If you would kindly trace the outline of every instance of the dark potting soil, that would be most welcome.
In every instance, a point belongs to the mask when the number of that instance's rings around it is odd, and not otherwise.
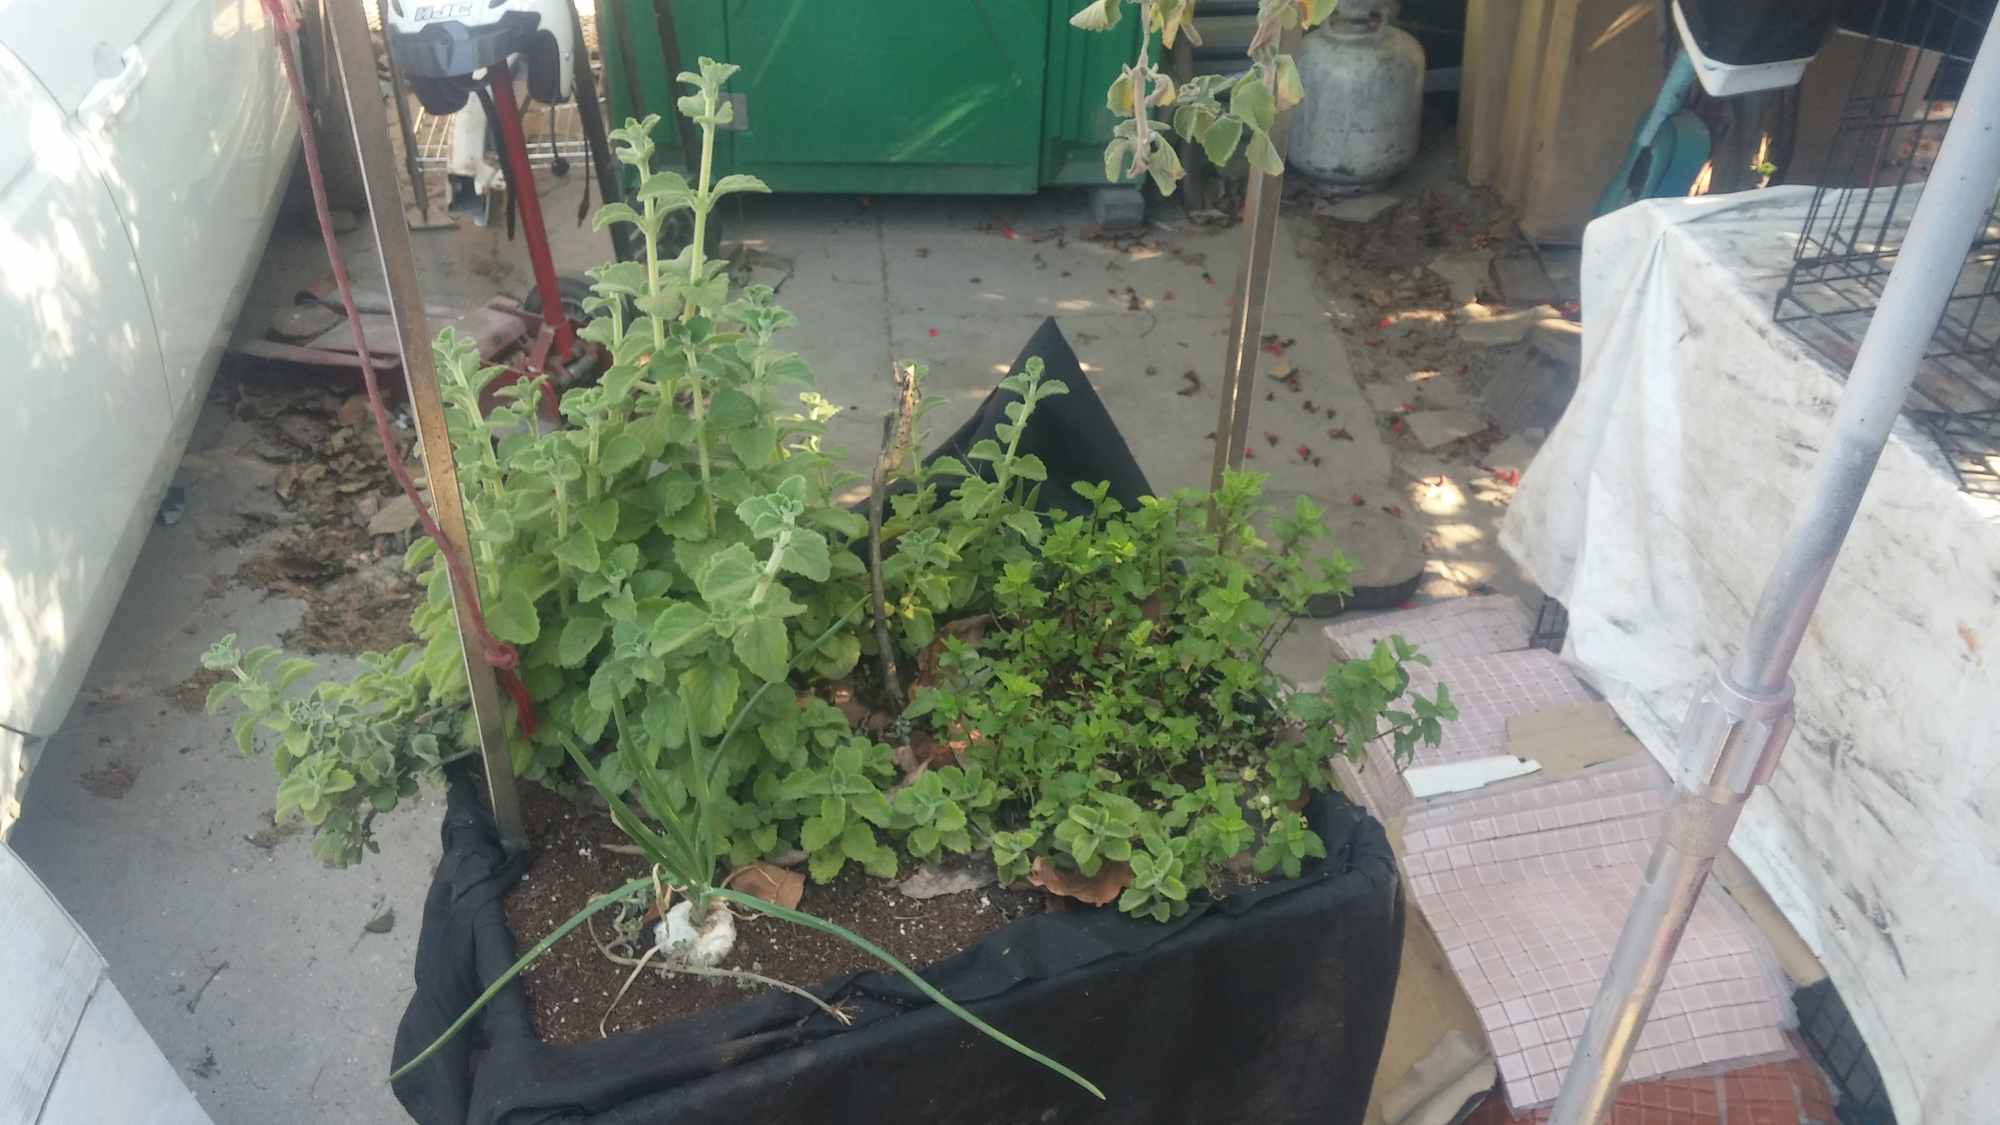
[[[608,1034],[655,1026],[736,1001],[765,986],[644,970],[606,1020],[604,1015],[632,970],[603,956],[585,925],[565,936],[522,975],[538,1038],[551,1045],[569,1046],[600,1038],[599,1022]],[[807,884],[799,909],[854,930],[918,970],[961,951],[1014,919],[1046,908],[1042,892],[1008,891],[997,886],[924,900],[905,897],[892,881],[871,878],[852,866],[828,885]],[[540,786],[523,786],[524,811],[536,850],[533,864],[503,902],[507,923],[522,951],[555,929],[591,898],[647,873],[642,858],[606,849],[628,842],[604,813],[578,805]],[[843,940],[772,919],[738,917],[736,946],[721,967],[748,970],[809,989],[832,977],[884,966]],[[610,910],[597,915],[597,935],[608,939]],[[901,875],[914,873],[918,865],[903,856]]]

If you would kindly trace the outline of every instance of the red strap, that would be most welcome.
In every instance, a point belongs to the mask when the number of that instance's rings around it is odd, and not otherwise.
[[[456,607],[466,616],[482,650],[481,657],[497,671],[499,683],[513,700],[520,729],[531,736],[538,726],[532,700],[515,670],[519,663],[517,650],[496,638],[487,629],[469,564],[447,542],[428,508],[423,503],[397,449],[343,258],[333,231],[310,110],[298,74],[289,36],[298,26],[283,0],[263,0],[263,7],[272,18],[274,38],[285,69],[298,122],[314,204],[330,265],[353,337],[376,430],[392,474],[416,510],[424,532],[436,543],[456,593]]]

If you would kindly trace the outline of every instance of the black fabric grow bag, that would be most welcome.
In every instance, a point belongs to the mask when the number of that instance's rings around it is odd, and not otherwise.
[[[1330,855],[1295,880],[1269,883],[1222,901],[1200,903],[1170,925],[1134,920],[1109,909],[1030,915],[925,972],[927,979],[1001,1029],[1077,1069],[1107,1092],[1106,1103],[977,1034],[890,973],[866,972],[827,982],[815,991],[860,1009],[854,1028],[843,1029],[800,999],[772,992],[659,1027],[562,1049],[536,1040],[522,988],[511,984],[447,1048],[393,1086],[398,1099],[422,1125],[582,1122],[603,1125],[838,1123],[1304,1123],[1339,1125],[1361,1122],[1387,1028],[1405,921],[1395,862],[1381,825],[1344,799],[1325,794],[1306,810]],[[474,786],[460,773],[452,778],[442,833],[443,855],[427,899],[415,966],[416,989],[399,1026],[392,1057],[397,1066],[431,1043],[517,955],[500,903],[523,869],[504,855]]]

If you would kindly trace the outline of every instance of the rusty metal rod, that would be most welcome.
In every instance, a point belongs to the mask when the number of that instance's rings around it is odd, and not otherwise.
[[[1219,491],[1225,472],[1241,469],[1249,427],[1250,405],[1254,394],[1274,236],[1283,186],[1283,174],[1271,175],[1252,169],[1244,202],[1242,250],[1237,278],[1232,289],[1231,321],[1224,356],[1210,489]],[[1291,110],[1278,112],[1269,136],[1281,159],[1286,153]],[[1285,33],[1282,50],[1289,54],[1296,50],[1301,34],[1295,29]]]
[[[361,4],[331,3],[326,6],[342,88],[350,116],[378,253],[382,262],[412,410],[415,415],[432,506],[447,548],[471,559],[459,485],[437,380],[422,294],[396,176],[386,117],[380,102],[371,39]],[[503,723],[498,683],[461,600],[478,598],[476,589],[462,590],[452,582],[453,603],[493,815],[503,846],[511,851],[526,847],[527,840]]]

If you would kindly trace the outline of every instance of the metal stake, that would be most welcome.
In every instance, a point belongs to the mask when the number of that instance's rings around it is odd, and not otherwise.
[[[1753,789],[1773,776],[1792,723],[1792,691],[1788,670],[1881,454],[2000,178],[2000,21],[1989,26],[1888,282],[1850,373],[1824,450],[1814,466],[1811,484],[1758,602],[1743,645],[1726,673],[1721,667],[1684,725],[1675,800],[1553,1108],[1551,1125],[1594,1125],[1603,1118],[1706,878]]]
[[[1270,261],[1283,184],[1283,174],[1271,175],[1253,170],[1248,180],[1243,211],[1243,238],[1239,270],[1232,294],[1231,322],[1226,343],[1210,490],[1220,490],[1225,471],[1241,469],[1262,335],[1264,306],[1270,273]],[[1277,113],[1269,136],[1281,159],[1286,153],[1291,110]],[[1281,50],[1288,54],[1296,51],[1301,34],[1294,29],[1284,34]]]
[[[416,140],[405,99],[404,84],[391,39],[394,33],[384,21],[382,58],[387,71],[396,118],[405,156],[405,166],[418,209],[421,223],[429,224],[429,202],[427,181],[420,163]]]
[[[325,5],[369,204],[376,245],[382,262],[410,400],[416,420],[434,514],[450,549],[471,559],[456,469],[438,387],[426,318],[383,109],[379,102],[373,52],[364,10],[360,4],[337,2]],[[452,593],[470,695],[493,814],[503,845],[511,851],[526,846],[526,837],[504,730],[497,682],[459,600],[478,597],[476,590],[460,591],[453,582]]]

